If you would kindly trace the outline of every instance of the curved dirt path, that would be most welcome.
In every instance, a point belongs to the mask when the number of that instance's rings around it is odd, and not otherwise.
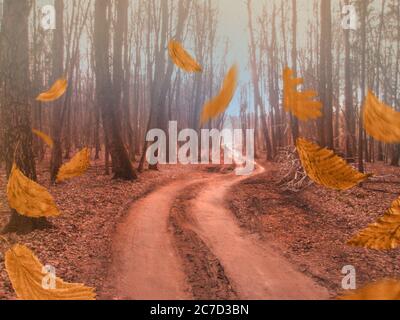
[[[168,220],[171,206],[177,194],[191,183],[183,181],[178,181],[154,191],[146,197],[134,203],[126,220],[117,227],[117,235],[114,240],[113,245],[114,260],[111,275],[118,298],[137,300],[166,300],[175,299],[180,300],[192,298],[185,280],[185,275],[182,269],[179,257],[174,247],[168,225]]]
[[[170,211],[174,201],[187,187],[201,181],[204,185],[202,191],[189,203],[193,229],[219,260],[231,284],[241,299],[329,299],[328,292],[302,273],[295,270],[285,258],[277,254],[272,248],[241,229],[234,216],[225,206],[225,196],[232,186],[248,177],[238,177],[231,174],[204,179],[177,181],[159,189],[134,204],[126,220],[118,227],[116,237],[113,244],[114,258],[111,275],[118,298],[146,300],[193,299],[182,265],[182,261],[174,245],[173,236],[169,226]],[[254,174],[261,173],[264,169],[259,167]]]
[[[310,278],[295,269],[285,258],[278,254],[269,246],[241,229],[232,213],[225,206],[225,196],[232,186],[245,178],[224,177],[223,179],[214,179],[191,203],[191,214],[195,223],[195,231],[217,257],[224,268],[226,274],[235,290],[241,299],[268,300],[278,299],[289,300],[306,300],[329,299],[329,294],[326,289],[318,285]],[[257,173],[263,172],[264,168],[258,168]]]

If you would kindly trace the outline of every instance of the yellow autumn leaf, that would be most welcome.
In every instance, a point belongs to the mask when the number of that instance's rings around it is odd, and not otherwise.
[[[370,175],[366,175],[359,172],[354,169],[341,158],[335,155],[334,152],[319,146],[300,137],[297,141],[297,149],[303,166],[310,179],[319,184],[331,189],[340,190],[346,190],[351,188],[363,181],[367,179]]]
[[[38,130],[34,129],[31,131],[37,136],[43,140],[50,148],[53,148],[54,144],[53,140],[49,136],[42,132]]]
[[[57,175],[57,182],[61,182],[72,178],[80,176],[86,172],[90,165],[90,150],[87,148],[85,148],[79,152],[67,163],[62,166],[59,171]]]
[[[40,94],[36,99],[37,101],[46,102],[50,102],[54,101],[58,99],[66,92],[68,85],[67,80],[65,79],[58,79],[49,90]]]
[[[370,225],[355,236],[348,242],[349,245],[378,250],[388,250],[398,248],[400,244],[400,198],[393,202],[391,208],[387,210],[383,217],[379,218],[376,222]]]
[[[54,287],[49,286],[45,279],[46,275],[45,270],[43,266],[33,252],[25,246],[17,244],[5,253],[5,264],[8,275],[18,298],[22,300],[95,300],[96,295],[93,288],[87,287],[82,284],[68,283],[57,277],[54,279]]]
[[[378,98],[369,90],[364,105],[364,123],[365,129],[369,135],[379,141],[387,143],[400,143],[400,112],[397,112],[391,107],[378,100]]]
[[[226,111],[234,96],[237,87],[238,75],[238,70],[236,66],[232,66],[225,78],[221,89],[219,94],[204,105],[201,117],[201,124],[203,124],[210,120],[215,118],[221,114]]]
[[[298,92],[297,87],[305,81],[301,78],[293,78],[293,72],[290,68],[285,68],[283,80],[284,88],[283,104],[286,112],[290,112],[298,118],[299,120],[304,121],[310,120],[318,118],[322,116],[322,106],[321,102],[313,100],[318,96],[317,92],[310,90],[303,92]]]
[[[11,171],[7,186],[7,195],[9,206],[20,214],[25,216],[34,218],[45,217],[51,217],[58,216],[60,213],[56,206],[53,198],[46,189],[28,178],[17,168],[16,164],[14,164]]]
[[[171,40],[168,47],[169,49],[169,54],[173,62],[180,68],[188,72],[201,72],[202,68],[199,63],[197,63],[194,59],[183,47],[179,42],[172,40]]]
[[[386,279],[370,284],[369,284],[364,287],[350,292],[337,298],[340,300],[400,300],[400,281],[392,279]]]

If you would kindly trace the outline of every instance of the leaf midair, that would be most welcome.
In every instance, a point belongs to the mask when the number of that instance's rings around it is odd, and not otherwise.
[[[400,198],[393,202],[391,207],[386,212],[383,217],[379,218],[376,222],[370,225],[355,236],[348,242],[349,245],[377,250],[389,250],[398,248],[400,244]]]
[[[37,101],[46,102],[51,102],[56,100],[60,98],[66,92],[68,85],[67,80],[65,79],[58,79],[49,90],[40,94],[36,99]]]
[[[90,150],[87,148],[85,148],[79,152],[68,162],[61,167],[58,172],[56,182],[60,182],[76,177],[83,175],[86,172],[90,165]]]
[[[369,90],[364,105],[364,125],[367,133],[375,139],[382,142],[389,143],[400,143],[400,112],[397,112],[391,107],[378,100],[378,98]]]
[[[51,137],[50,137],[44,133],[38,130],[34,129],[31,131],[37,136],[43,140],[50,148],[53,148],[54,144],[54,142]]]
[[[232,66],[226,76],[219,94],[204,105],[201,117],[201,124],[204,124],[208,121],[215,118],[226,111],[234,96],[237,87],[238,75],[238,70],[236,66]]]
[[[350,292],[337,298],[340,300],[400,300],[400,281],[392,279],[386,279],[373,283],[369,284],[364,287]]]
[[[183,47],[179,42],[172,40],[171,40],[168,47],[169,47],[169,53],[172,60],[177,66],[187,72],[202,72],[202,68],[199,63],[195,61],[195,60]]]
[[[283,101],[284,107],[286,112],[290,112],[297,117],[300,121],[306,121],[318,118],[322,116],[322,103],[314,100],[318,95],[315,91],[310,90],[303,92],[298,92],[297,87],[305,81],[301,78],[293,78],[293,71],[287,67],[284,71],[284,96]]]
[[[47,289],[43,287],[42,282],[45,275],[42,271],[43,270],[43,266],[33,252],[25,246],[17,244],[5,253],[5,264],[8,275],[18,298],[24,300],[94,300],[96,296],[93,288],[87,287],[82,284],[68,283],[57,277],[55,280],[55,289]]]
[[[20,214],[25,216],[34,218],[45,217],[54,217],[59,215],[60,213],[56,206],[53,198],[46,189],[28,178],[17,168],[16,164],[14,164],[11,171],[7,186],[7,195],[9,206]]]
[[[370,176],[361,173],[357,171],[349,165],[341,158],[335,155],[333,151],[321,147],[300,137],[297,141],[297,149],[303,166],[310,179],[319,184],[328,188],[339,190],[346,190],[354,187],[361,182],[367,179]]]

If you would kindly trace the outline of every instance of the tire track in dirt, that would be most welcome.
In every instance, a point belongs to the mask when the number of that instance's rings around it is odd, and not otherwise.
[[[194,182],[184,180],[175,182],[156,190],[144,198],[134,203],[130,210],[127,219],[118,226],[113,245],[114,258],[110,274],[110,281],[114,281],[114,287],[118,299],[141,300],[175,300],[192,299],[190,288],[186,282],[186,277],[182,267],[182,262],[173,244],[172,237],[168,224],[171,207],[175,198],[185,187]]]
[[[269,246],[240,228],[232,212],[225,207],[225,198],[231,187],[235,184],[245,179],[245,177],[238,177],[234,178],[230,175],[220,178],[212,179],[190,203],[193,229],[201,239],[219,260],[234,290],[238,295],[240,299],[299,299],[304,300],[329,299],[328,291],[297,270],[283,257],[278,254]],[[262,173],[264,169],[259,167],[255,174]]]
[[[127,218],[118,228],[113,244],[114,256],[110,279],[114,282],[117,298],[149,300],[186,299],[309,299],[328,299],[329,295],[326,289],[319,286],[311,279],[293,268],[291,264],[266,244],[240,228],[238,223],[232,212],[225,207],[226,196],[232,186],[248,177],[238,177],[233,174],[210,176],[203,173],[184,180],[174,182],[153,192],[133,205]],[[263,173],[263,168],[259,167],[254,174]]]
[[[183,261],[183,267],[187,277],[187,281],[191,288],[193,298],[199,300],[233,300],[238,298],[229,281],[222,266],[217,258],[197,234],[193,226],[197,224],[192,219],[189,210],[190,201],[196,198],[199,192],[204,187],[204,183],[193,184],[186,188],[182,193],[178,195],[171,209],[170,223],[174,234],[174,240],[177,250]]]

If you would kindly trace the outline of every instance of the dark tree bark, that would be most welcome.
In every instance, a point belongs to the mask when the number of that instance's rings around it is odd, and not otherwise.
[[[333,100],[332,65],[332,33],[331,0],[323,0],[321,3],[321,30],[320,53],[320,92],[321,98],[324,108],[324,114],[319,122],[320,128],[319,126],[321,144],[331,149],[334,149],[333,132],[333,107],[332,109]]]
[[[101,109],[103,125],[108,142],[108,146],[112,161],[112,167],[115,180],[116,179],[132,180],[137,178],[136,172],[133,168],[127,151],[124,145],[121,134],[121,126],[118,112],[115,103],[117,101],[114,95],[113,85],[111,78],[109,55],[110,47],[110,31],[109,26],[110,22],[107,13],[110,8],[110,1],[106,0],[96,0],[95,5],[94,40],[95,60],[96,90],[96,100]]]
[[[346,158],[352,158],[355,156],[356,148],[355,137],[356,139],[355,130],[355,118],[354,114],[353,93],[352,70],[351,55],[350,34],[350,30],[348,29],[344,31],[345,39],[345,78],[345,105],[346,135],[345,139],[346,143]],[[349,5],[349,0],[346,0],[346,5]]]
[[[295,77],[297,74],[297,0],[292,0],[292,52],[291,56],[292,62],[292,67]],[[294,144],[295,144],[299,136],[299,123],[297,118],[292,114],[290,114],[291,126],[293,140]]]
[[[365,98],[366,90],[366,42],[367,38],[366,34],[367,16],[368,5],[368,1],[362,1],[361,4],[361,91],[363,96]],[[364,136],[365,136],[364,132],[363,123],[361,119],[363,118],[363,103],[360,107],[360,116],[358,137],[359,141],[358,142],[358,168],[360,172],[364,172]],[[364,98],[363,99],[364,104]]]
[[[2,131],[2,151],[6,166],[6,172],[8,177],[14,161],[21,171],[30,179],[36,180],[36,171],[32,143],[31,110],[28,95],[30,91],[29,70],[29,52],[28,29],[28,19],[31,8],[30,3],[26,1],[5,0],[3,4],[3,18],[0,39],[1,69],[2,71],[1,83],[2,101],[1,107]],[[47,220],[42,218],[36,219],[30,218],[23,216],[12,210],[11,218],[7,226],[3,229],[3,233],[15,232],[20,233],[28,233],[38,228],[43,228],[47,226]]]
[[[63,0],[55,0],[56,20],[56,27],[53,38],[53,61],[52,82],[54,83],[58,79],[63,76],[64,70],[64,4]],[[51,157],[50,166],[51,181],[54,183],[56,179],[58,171],[62,164],[62,144],[61,140],[62,130],[62,118],[63,99],[58,99],[54,104],[53,108],[52,127],[51,134],[54,144]]]
[[[167,132],[168,123],[168,110],[165,99],[170,88],[171,84],[171,79],[174,69],[174,65],[171,60],[166,61],[166,50],[168,42],[169,19],[168,1],[161,1],[161,24],[160,39],[155,54],[155,61],[151,84],[151,94],[150,98],[151,106],[147,127],[147,131],[156,128],[161,129]],[[177,41],[181,41],[184,30],[185,23],[187,19],[191,2],[190,0],[180,0],[178,3],[178,15],[175,35],[172,37]],[[145,140],[139,167],[139,171],[143,171],[144,167],[145,157],[148,144]],[[152,170],[158,170],[158,165],[152,165],[148,167]]]
[[[376,73],[375,80],[375,90],[378,97],[379,97],[381,92],[380,88],[381,84],[380,82],[381,74],[380,60],[381,54],[381,47],[384,34],[383,29],[384,31],[385,19],[385,14],[386,0],[382,0],[381,10],[379,28],[379,32],[376,49],[375,62]],[[383,143],[379,141],[377,143],[377,161],[383,161],[384,159],[383,148]]]
[[[252,81],[254,93],[254,99],[255,109],[259,108],[260,112],[262,128],[264,137],[264,141],[266,146],[267,156],[267,160],[272,160],[274,156],[272,153],[272,149],[269,131],[267,123],[268,121],[265,110],[260,91],[259,82],[259,75],[257,67],[256,48],[255,40],[252,21],[252,4],[251,0],[248,0],[247,4],[248,10],[249,20],[248,24],[250,35],[250,60],[252,77]]]
[[[395,71],[395,82],[394,89],[393,98],[396,108],[397,112],[398,111],[400,110],[400,106],[397,99],[398,95],[399,74],[400,68],[400,37],[400,2],[398,2],[395,8],[394,8],[396,16],[397,23],[396,26],[397,39],[396,54],[397,60],[396,58]],[[392,154],[391,165],[394,166],[399,166],[400,156],[400,145],[394,145],[392,148]]]

